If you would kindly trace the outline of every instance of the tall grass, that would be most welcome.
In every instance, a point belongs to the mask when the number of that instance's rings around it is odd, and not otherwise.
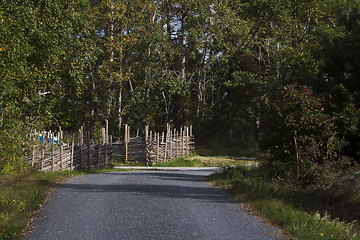
[[[331,194],[327,193],[324,197],[324,192],[320,192],[315,190],[305,190],[297,186],[267,178],[263,170],[255,167],[251,168],[238,167],[225,169],[222,173],[215,174],[209,177],[209,181],[213,181],[216,185],[221,186],[231,191],[234,196],[250,204],[253,209],[259,213],[266,216],[270,221],[284,227],[289,234],[299,239],[360,239],[360,235],[357,232],[359,226],[356,222],[348,221],[349,222],[341,221],[336,217],[331,218],[327,211],[336,212],[331,208],[336,208],[340,205],[345,205],[345,202],[353,201],[350,199],[342,199],[343,202],[334,203],[331,199]],[[353,219],[357,218],[354,211]],[[322,208],[315,209],[322,204]],[[313,206],[309,207],[312,201]],[[328,204],[323,199],[327,199]],[[357,206],[360,207],[359,201]]]

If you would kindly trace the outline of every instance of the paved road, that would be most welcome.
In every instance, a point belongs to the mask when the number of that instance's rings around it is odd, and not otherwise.
[[[183,239],[202,239],[206,240],[215,239],[277,239],[274,235],[278,229],[263,224],[243,211],[238,203],[231,200],[229,195],[223,190],[215,188],[203,183],[203,178],[212,172],[208,170],[183,171],[150,171],[118,172],[87,175],[74,178],[63,184],[52,194],[40,213],[40,217],[32,223],[33,229],[27,235],[25,239],[29,240],[34,239],[77,239],[111,239],[138,240],[149,239],[160,240]]]

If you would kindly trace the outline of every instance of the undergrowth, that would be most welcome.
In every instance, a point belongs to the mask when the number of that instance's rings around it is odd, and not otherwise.
[[[287,232],[298,239],[324,239],[328,240],[337,239],[360,239],[359,230],[359,225],[356,221],[359,216],[360,202],[356,195],[343,192],[342,198],[335,190],[329,189],[305,189],[301,187],[290,183],[272,179],[266,177],[265,171],[260,167],[238,167],[234,168],[225,168],[223,172],[208,177],[208,181],[212,181],[217,185],[226,188],[237,198],[248,203],[258,213],[265,216],[272,222],[284,227]]]

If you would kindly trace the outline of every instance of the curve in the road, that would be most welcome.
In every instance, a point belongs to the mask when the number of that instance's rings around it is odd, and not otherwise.
[[[63,184],[55,191],[44,206],[40,213],[40,217],[33,222],[31,231],[26,236],[26,240],[53,239],[116,239],[133,240],[152,239],[156,240],[185,239],[247,239],[276,239],[277,228],[265,225],[245,212],[238,203],[234,202],[225,191],[203,183],[203,178],[213,171],[194,171],[185,170],[181,171],[152,171],[118,172],[87,175],[74,178]]]

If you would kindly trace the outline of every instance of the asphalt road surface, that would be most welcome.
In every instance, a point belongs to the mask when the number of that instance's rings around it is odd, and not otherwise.
[[[40,212],[40,216],[32,223],[30,232],[24,238],[28,240],[53,239],[65,240],[76,239],[111,239],[138,240],[149,239],[160,240],[183,239],[242,239],[246,240],[259,239],[278,239],[275,235],[278,229],[274,227],[265,225],[242,210],[240,204],[233,201],[225,191],[211,186],[203,182],[204,176],[213,173],[209,170],[183,170],[179,171],[147,171],[117,172],[87,175],[73,178],[60,186],[51,196]]]

